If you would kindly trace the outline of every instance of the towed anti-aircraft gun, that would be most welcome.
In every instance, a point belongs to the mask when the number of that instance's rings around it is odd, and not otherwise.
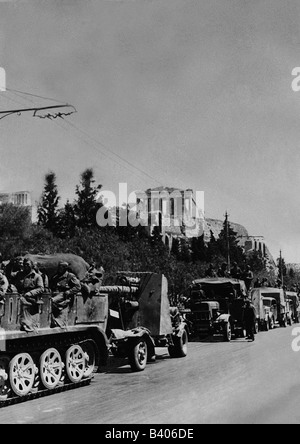
[[[110,314],[107,332],[110,341],[112,353],[117,356],[129,358],[129,362],[133,371],[140,371],[144,369],[147,363],[155,358],[155,347],[167,347],[171,357],[185,357],[187,353],[188,333],[186,324],[176,307],[170,307],[168,296],[168,283],[164,274],[124,272],[118,273],[115,286],[101,287],[101,292],[108,292]]]

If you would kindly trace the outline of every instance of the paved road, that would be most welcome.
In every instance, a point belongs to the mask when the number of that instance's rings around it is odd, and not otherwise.
[[[129,367],[112,358],[105,372],[97,375],[89,386],[0,409],[0,424],[35,423],[53,424],[58,423],[74,424],[85,423],[108,424],[229,424],[249,423],[253,424],[288,423],[300,423],[300,353],[292,351],[291,344],[293,339],[292,332],[294,327],[278,328],[272,331],[259,333],[254,343],[239,339],[228,344],[217,340],[190,343],[188,357],[181,359],[170,359],[165,349],[157,349],[159,357],[155,363],[149,364],[143,373],[131,373]]]

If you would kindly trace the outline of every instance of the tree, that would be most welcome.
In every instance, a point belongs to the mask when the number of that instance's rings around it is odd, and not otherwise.
[[[51,172],[45,175],[45,184],[44,189],[38,209],[38,224],[47,229],[53,233],[57,232],[58,224],[58,206],[60,198],[58,195],[58,191],[56,183],[56,176],[54,172]]]
[[[93,227],[97,225],[96,221],[96,217],[97,211],[100,208],[101,204],[97,202],[97,196],[99,192],[102,187],[102,185],[95,186],[94,174],[93,169],[87,168],[81,175],[81,180],[80,185],[76,187],[77,200],[75,200],[74,208],[74,212],[76,219],[76,223],[78,227]]]
[[[206,261],[207,259],[207,246],[205,245],[204,238],[204,234],[201,236],[192,238],[191,244],[192,258],[193,262],[202,261]]]
[[[281,257],[277,258],[277,265],[279,273],[279,277],[281,280],[282,276],[284,278],[287,274],[287,269],[284,258],[281,256],[281,252],[280,251],[280,256]]]
[[[67,201],[64,208],[60,210],[58,217],[59,221],[59,227],[57,231],[57,234],[62,238],[71,238],[75,236],[76,230],[76,219],[75,215],[74,206],[67,199]]]
[[[247,263],[250,267],[254,274],[255,273],[262,272],[266,270],[266,262],[261,251],[255,251],[255,250],[250,252],[247,256]]]
[[[24,247],[24,243],[26,239],[30,238],[31,230],[31,213],[29,208],[27,207],[16,206],[12,204],[5,204],[0,206],[0,252],[2,256],[2,259],[7,260],[23,251]]]
[[[13,238],[18,238],[23,239],[28,235],[31,225],[31,216],[29,207],[16,206],[12,204],[5,204],[0,206],[0,238],[4,239]]]
[[[237,262],[238,266],[243,267],[245,263],[245,255],[242,248],[238,244],[237,234],[230,225],[228,221],[228,215],[226,214],[222,229],[217,240],[217,245],[222,256],[228,261],[228,258],[232,263],[233,261]]]

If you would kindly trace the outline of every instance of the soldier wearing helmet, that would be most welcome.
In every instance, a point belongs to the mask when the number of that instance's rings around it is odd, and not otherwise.
[[[36,315],[38,314],[38,304],[37,304],[39,296],[44,293],[44,286],[42,277],[34,270],[33,262],[29,259],[25,258],[23,262],[23,270],[17,273],[16,278],[16,286],[18,291],[21,295],[22,312],[20,317],[21,329],[27,331],[34,331],[38,326],[37,319]]]
[[[53,309],[53,313],[52,326],[66,326],[67,322],[68,308],[72,305],[74,300],[74,296],[81,290],[81,286],[80,282],[77,278],[73,273],[69,271],[69,263],[62,261],[58,265],[57,273],[52,279],[50,283],[50,287],[53,293],[57,293],[52,297]]]

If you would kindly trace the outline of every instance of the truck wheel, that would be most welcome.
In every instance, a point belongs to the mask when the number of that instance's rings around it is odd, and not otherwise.
[[[224,339],[226,342],[230,342],[232,338],[232,333],[231,326],[230,322],[228,322],[225,324],[224,331]]]
[[[173,337],[173,341],[174,345],[168,347],[169,354],[171,358],[179,358],[187,356],[188,336],[187,331],[183,330],[182,334],[180,337],[176,336]]]
[[[148,351],[146,342],[142,339],[141,338],[134,346],[130,348],[128,356],[129,361],[132,371],[135,372],[143,371],[145,369],[147,362]]]

